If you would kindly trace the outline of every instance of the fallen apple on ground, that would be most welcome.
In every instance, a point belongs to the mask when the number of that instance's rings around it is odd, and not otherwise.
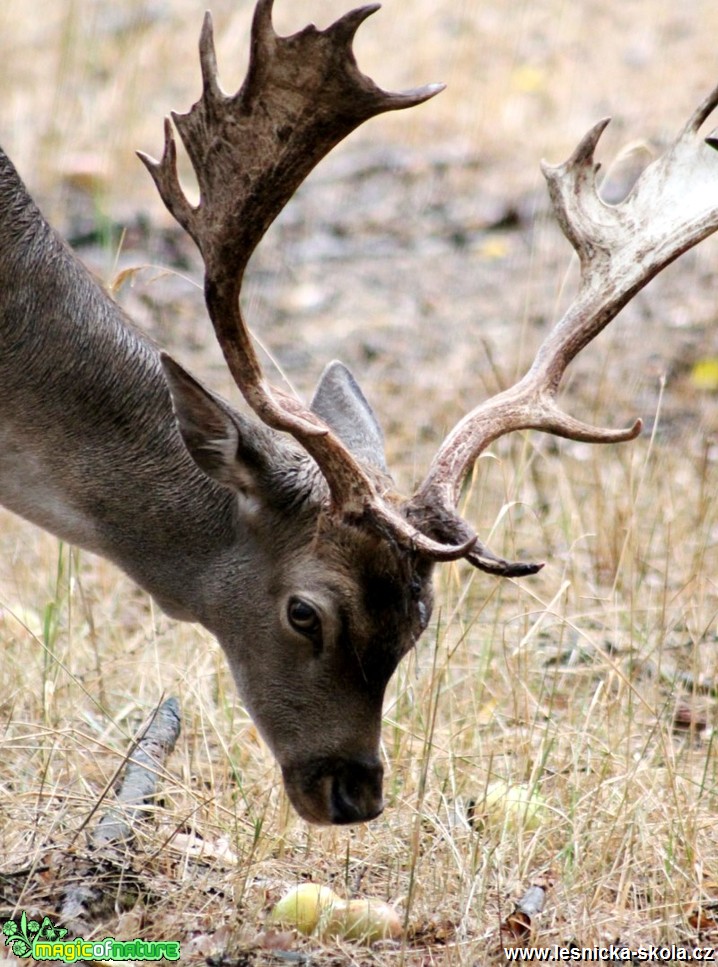
[[[390,904],[375,898],[343,900],[329,888],[315,883],[306,883],[292,889],[275,905],[270,916],[271,925],[295,929],[306,935],[315,935],[325,939],[336,938],[351,940],[370,944],[383,939],[395,939],[401,935],[402,925],[399,915]]]

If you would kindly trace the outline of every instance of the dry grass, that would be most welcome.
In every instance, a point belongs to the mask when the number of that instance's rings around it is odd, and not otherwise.
[[[318,963],[476,964],[502,962],[498,924],[515,898],[539,875],[554,883],[536,933],[540,945],[696,942],[696,908],[718,901],[717,777],[715,756],[718,477],[714,399],[696,392],[680,366],[670,366],[663,396],[660,371],[689,347],[694,356],[715,353],[711,299],[700,291],[714,275],[715,247],[708,246],[683,269],[680,265],[580,363],[572,404],[610,423],[640,409],[656,428],[630,447],[599,450],[526,436],[504,442],[480,461],[466,495],[466,515],[509,554],[545,555],[550,564],[533,580],[498,582],[453,566],[440,575],[436,621],[389,687],[384,734],[389,805],[382,819],[357,830],[316,830],[297,820],[284,800],[277,771],[238,702],[220,652],[201,629],[169,622],[112,566],[68,549],[7,514],[0,515],[0,597],[2,768],[0,779],[0,870],[47,870],[0,882],[8,898],[52,916],[59,887],[52,856],[69,847],[82,851],[87,823],[143,719],[164,693],[179,694],[184,730],[164,784],[164,800],[133,864],[150,897],[103,920],[97,935],[181,939],[185,964],[250,948],[280,892],[305,876],[332,883],[337,892],[381,896],[397,904],[411,928],[406,943],[374,949],[304,942],[294,945]],[[535,187],[538,157],[562,158],[590,123],[609,110],[616,115],[606,154],[637,134],[659,139],[674,130],[716,79],[714,6],[700,1],[681,11],[665,0],[626,3],[514,2],[390,3],[356,45],[361,66],[389,88],[442,78],[451,91],[412,115],[375,121],[371,136],[429,152],[439,143],[475,152],[494,191],[510,199]],[[41,18],[29,4],[6,0],[0,9],[3,97],[0,140],[61,224],[73,184],[87,175],[97,208],[119,219],[144,208],[159,225],[165,219],[130,149],[158,150],[162,115],[197,96],[194,46],[200,11],[191,2],[45,2]],[[528,239],[500,238],[510,254],[483,253],[510,282],[489,306],[497,367],[503,375],[536,344],[534,317],[552,317],[561,285],[551,236],[540,224]],[[460,349],[451,363],[451,386],[438,373],[403,376],[436,395],[419,400],[433,432],[497,375]],[[495,821],[466,823],[467,809],[496,778],[537,786],[548,805],[536,829]],[[250,4],[215,3],[219,54],[228,88],[241,79]],[[389,443],[405,479],[426,463],[434,439],[408,427]],[[321,25],[345,8],[339,0],[294,6],[277,1],[278,26],[293,30],[314,16]],[[428,321],[461,318],[465,293],[446,273]],[[376,368],[369,373],[374,399],[395,425],[418,401],[393,398]],[[201,336],[195,365],[215,366]],[[285,267],[284,287],[303,282]],[[271,951],[254,951],[258,962],[274,962]],[[408,255],[399,277],[412,275]]]

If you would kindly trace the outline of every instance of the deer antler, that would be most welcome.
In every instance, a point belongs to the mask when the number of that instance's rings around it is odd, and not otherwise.
[[[419,490],[405,507],[405,513],[416,525],[442,539],[463,531],[456,510],[462,481],[482,451],[495,439],[515,430],[531,428],[571,439],[595,443],[612,443],[635,438],[642,428],[640,419],[627,429],[612,430],[592,427],[559,410],[555,400],[566,366],[618,313],[645,284],[672,261],[718,228],[718,138],[699,139],[698,131],[718,103],[718,86],[701,104],[670,148],[644,171],[628,197],[618,206],[607,205],[598,195],[594,151],[608,120],[597,123],[563,165],[542,164],[555,214],[580,259],[581,281],[575,300],[541,346],[528,372],[517,384],[476,407],[459,422],[442,443]],[[466,557],[472,564],[487,570],[475,548]]]
[[[581,283],[574,303],[544,342],[528,372],[517,384],[475,408],[454,427],[439,449],[418,492],[402,505],[384,481],[361,466],[330,428],[303,403],[266,382],[240,307],[239,297],[246,264],[264,232],[312,168],[339,141],[372,115],[419,104],[442,90],[444,85],[431,85],[401,94],[384,92],[358,70],[351,46],[357,28],[378,6],[373,4],[350,12],[322,32],[311,26],[287,38],[276,35],[271,22],[272,0],[258,0],[253,23],[250,67],[239,93],[229,97],[219,87],[210,15],[206,15],[199,44],[204,93],[187,114],[171,114],[196,173],[200,190],[199,205],[191,206],[180,187],[171,123],[166,121],[164,154],[159,162],[141,154],[169,211],[194,239],[205,262],[205,298],[211,319],[232,375],[250,406],[267,425],[292,434],[318,465],[328,485],[333,515],[370,528],[387,539],[438,561],[462,558],[491,573],[516,576],[535,572],[542,565],[516,564],[500,559],[481,543],[456,510],[462,480],[480,454],[495,438],[526,427],[577,440],[607,443],[632,439],[641,431],[640,419],[626,430],[594,428],[561,411],[555,400],[566,366],[655,274],[718,227],[718,138],[698,139],[698,130],[718,103],[718,87],[701,105],[668,151],[645,170],[628,198],[618,206],[608,206],[597,194],[594,152],[607,120],[595,125],[564,165],[543,166],[555,214],[581,261]]]
[[[250,63],[247,77],[238,93],[229,97],[219,87],[211,17],[206,13],[199,45],[203,95],[187,114],[171,114],[196,173],[200,190],[199,205],[192,207],[183,193],[177,175],[176,147],[169,119],[165,124],[165,150],[159,162],[140,154],[170,212],[196,242],[205,263],[205,298],[210,316],[231,373],[249,405],[266,425],[292,434],[317,463],[329,487],[332,513],[352,522],[366,524],[392,540],[442,561],[462,557],[477,541],[469,531],[458,545],[443,545],[414,528],[395,508],[329,427],[297,399],[267,384],[238,301],[247,262],[266,230],[305,177],[326,153],[361,123],[376,114],[417,105],[443,90],[443,84],[431,85],[403,93],[386,93],[358,70],[351,45],[358,26],[378,8],[377,4],[355,9],[321,32],[312,25],[289,37],[278,37],[271,22],[272,0],[258,0],[253,21]]]

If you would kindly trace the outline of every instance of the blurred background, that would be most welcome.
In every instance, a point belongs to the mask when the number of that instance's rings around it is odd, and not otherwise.
[[[226,871],[185,878],[185,900],[166,889],[164,867],[158,881],[170,923],[193,929],[205,901],[216,923],[235,920],[239,895],[251,924],[261,920],[277,883],[338,868],[387,897],[413,896],[412,918],[419,924],[448,916],[457,937],[477,945],[460,963],[481,963],[495,906],[550,866],[559,878],[544,926],[550,940],[674,939],[664,924],[685,924],[716,857],[716,774],[712,745],[718,677],[716,566],[718,539],[718,410],[717,243],[709,239],[650,284],[569,370],[563,403],[570,412],[599,424],[628,425],[640,414],[647,429],[635,443],[605,449],[519,433],[490,447],[466,487],[466,515],[499,553],[549,562],[532,580],[499,582],[460,566],[442,569],[434,623],[419,648],[400,668],[387,700],[386,753],[389,808],[378,824],[356,831],[306,831],[283,804],[275,768],[238,703],[221,656],[201,629],[171,622],[108,564],[58,548],[56,541],[3,512],[0,518],[0,632],[8,650],[0,712],[11,721],[5,764],[17,779],[0,805],[0,852],[19,868],[47,839],[84,822],[141,718],[165,689],[179,692],[186,717],[168,825],[228,838],[242,858],[233,901],[225,899]],[[385,427],[389,465],[405,490],[421,477],[444,434],[475,404],[518,378],[576,290],[577,265],[550,212],[539,161],[563,162],[598,118],[614,118],[599,146],[607,198],[617,202],[718,81],[718,6],[705,0],[411,0],[390,0],[360,28],[355,47],[359,66],[391,91],[443,80],[448,90],[419,108],[371,120],[324,160],[269,231],[252,261],[242,297],[271,374],[308,396],[326,362],[338,356],[351,366]],[[46,214],[145,331],[217,390],[236,400],[204,311],[198,253],[166,212],[134,150],[160,156],[164,116],[187,110],[200,93],[197,44],[205,0],[4,0],[0,6],[0,140]],[[452,818],[494,778],[539,782],[551,807],[537,833],[490,827],[482,840]],[[212,3],[221,83],[232,93],[245,75],[252,4],[247,0]],[[276,0],[275,27],[288,34],[313,21],[322,28],[346,10],[347,0]]]
[[[428,153],[442,145],[455,144],[478,153],[484,165],[506,164],[505,176],[532,185],[538,157],[561,158],[584,130],[605,113],[615,118],[606,146],[609,152],[629,138],[665,136],[715,82],[715,6],[702,0],[680,6],[665,0],[573,3],[566,0],[413,1],[410,6],[389,0],[360,31],[355,45],[359,64],[385,88],[400,89],[435,80],[447,82],[448,90],[440,99],[412,114],[381,120],[366,137],[422,147]],[[152,197],[132,175],[131,150],[159,148],[160,119],[172,109],[184,110],[199,92],[195,47],[205,5],[187,0],[41,0],[33,5],[7,0],[0,14],[3,96],[2,132],[21,166],[31,166],[36,184],[74,167],[83,155],[91,155],[112,199],[133,198],[149,206]],[[244,75],[252,3],[218,1],[212,5],[222,77],[227,90],[235,90]],[[290,33],[312,21],[322,28],[345,11],[341,0],[305,0],[301,3],[276,2],[274,17],[278,32]]]
[[[617,176],[619,197],[638,168],[677,131],[718,78],[714,47],[715,7],[701,0],[680,6],[663,0],[611,2],[437,2],[389,0],[360,30],[355,45],[359,65],[384,88],[398,90],[438,80],[448,84],[445,93],[417,109],[375,119],[349,138],[317,170],[261,248],[245,291],[257,335],[299,388],[306,392],[332,354],[358,367],[370,393],[398,395],[408,361],[414,400],[389,399],[384,420],[397,430],[405,413],[421,423],[397,455],[405,460],[419,438],[475,401],[492,357],[503,378],[515,378],[573,290],[571,254],[549,217],[539,160],[562,161],[597,118],[613,116],[598,155]],[[193,302],[202,271],[191,246],[172,223],[133,151],[162,152],[162,119],[172,110],[185,111],[200,93],[196,46],[204,5],[184,0],[83,0],[46,0],[34,5],[7,0],[0,11],[1,141],[48,215],[108,283],[114,284],[136,318],[166,346],[195,355],[208,346],[209,358],[186,361],[219,369],[201,307]],[[646,366],[654,383],[658,359],[710,355],[716,338],[702,329],[698,348],[694,328],[713,319],[712,299],[704,300],[686,283],[677,288],[674,269],[631,352],[629,397],[640,400]],[[252,3],[218,1],[213,6],[221,82],[234,92],[245,73]],[[275,4],[277,30],[290,33],[312,20],[322,28],[344,11],[342,0]],[[118,279],[119,272],[147,263],[183,273],[190,282],[145,270]],[[668,332],[685,328],[674,350],[661,351]],[[714,260],[715,247],[708,243],[697,258]],[[627,374],[609,388],[617,393]],[[590,370],[599,371],[594,349]]]

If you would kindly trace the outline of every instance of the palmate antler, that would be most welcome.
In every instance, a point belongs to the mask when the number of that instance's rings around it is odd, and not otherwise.
[[[496,439],[515,430],[531,428],[575,440],[593,443],[614,443],[635,438],[642,428],[640,419],[627,429],[612,430],[592,427],[559,410],[555,398],[567,365],[620,311],[642,287],[673,260],[718,229],[718,138],[701,138],[698,131],[718,104],[718,86],[701,104],[668,150],[644,170],[628,197],[617,206],[608,205],[598,196],[594,150],[609,120],[598,122],[563,165],[542,165],[554,211],[564,232],[580,258],[581,280],[575,300],[541,346],[528,372],[517,384],[477,406],[458,423],[442,443],[419,490],[404,509],[414,523],[440,539],[451,539],[451,533],[462,534],[462,525],[452,531],[461,484],[479,455]],[[476,548],[467,553],[467,560],[481,567]]]
[[[450,546],[440,543],[415,528],[379,492],[376,485],[330,428],[297,399],[266,383],[238,302],[244,271],[258,241],[305,177],[326,153],[361,123],[376,114],[420,104],[444,88],[437,84],[398,94],[384,92],[358,70],[351,47],[357,28],[379,5],[370,5],[350,12],[322,32],[311,26],[290,37],[277,36],[271,21],[272,0],[259,0],[253,20],[250,67],[239,93],[229,97],[219,88],[211,16],[205,17],[199,45],[203,85],[203,95],[187,114],[171,114],[196,173],[200,190],[199,206],[190,206],[179,184],[176,163],[176,149],[170,122],[166,121],[164,157],[158,162],[140,153],[168,209],[199,246],[205,265],[205,299],[215,331],[232,374],[247,402],[266,425],[290,433],[316,461],[329,487],[333,515],[368,526],[395,541],[441,561],[461,558],[477,541],[472,532]]]
[[[358,70],[351,45],[358,26],[379,7],[373,4],[350,12],[322,32],[311,26],[287,38],[276,35],[271,22],[272,0],[258,0],[253,23],[250,67],[239,93],[228,97],[219,87],[210,15],[206,16],[199,43],[204,93],[189,113],[171,115],[197,175],[201,196],[196,208],[187,201],[178,181],[175,144],[170,122],[166,121],[164,154],[159,162],[141,154],[169,211],[195,240],[205,263],[205,296],[209,314],[232,375],[251,408],[267,426],[290,433],[315,460],[328,484],[332,516],[368,528],[400,546],[439,562],[463,558],[482,570],[511,577],[533,573],[543,565],[510,563],[488,551],[457,511],[460,488],[473,463],[492,441],[514,430],[532,428],[577,440],[607,444],[634,438],[641,429],[640,420],[626,430],[595,429],[562,412],[554,401],[567,365],[656,273],[718,227],[718,157],[713,139],[701,140],[697,132],[718,103],[718,87],[704,102],[666,153],[645,170],[628,198],[616,207],[605,204],[597,194],[594,150],[607,121],[596,124],[564,165],[543,166],[555,214],[581,260],[581,283],[575,301],[544,342],[527,374],[514,386],[479,405],[456,425],[439,449],[419,490],[404,503],[368,473],[331,429],[303,403],[266,382],[238,300],[246,264],[262,236],[303,179],[329,150],[362,122],[379,113],[417,105],[441,91],[444,85],[431,85],[401,94],[384,92]]]

